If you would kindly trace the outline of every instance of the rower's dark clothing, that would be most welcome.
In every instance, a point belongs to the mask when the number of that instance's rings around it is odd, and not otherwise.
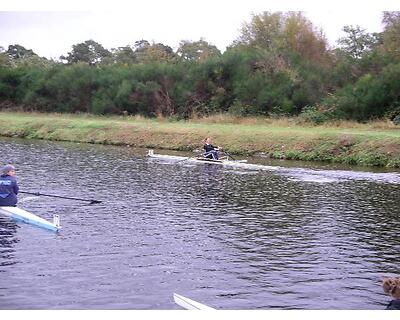
[[[218,148],[216,147],[215,147],[211,144],[205,144],[203,148],[204,148],[206,153],[212,151],[213,151]]]
[[[216,160],[218,160],[218,152],[214,149],[218,149],[219,148],[212,146],[214,145],[209,144],[205,144],[203,148],[205,149],[204,157]]]
[[[387,305],[386,310],[400,310],[400,299],[395,299],[397,300],[393,300]]]
[[[0,178],[0,206],[16,206],[17,202],[17,196],[19,189],[17,181],[15,177],[14,176],[6,175],[1,175]]]

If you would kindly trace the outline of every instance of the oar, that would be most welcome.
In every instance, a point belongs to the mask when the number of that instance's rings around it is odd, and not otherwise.
[[[59,198],[64,199],[73,200],[86,201],[91,203],[89,204],[93,204],[100,203],[102,202],[98,200],[86,199],[78,198],[61,196],[57,195],[43,194],[38,192],[34,192],[18,191],[21,193],[29,194],[37,196],[43,196]]]
[[[224,150],[221,150],[227,155],[229,155],[227,156],[232,158],[232,160],[236,161],[236,159],[232,156],[230,156],[232,155]]]
[[[233,160],[239,163],[247,163],[247,160],[238,160],[234,158],[231,154],[223,150],[222,151],[229,157],[227,158],[231,157],[232,159]]]

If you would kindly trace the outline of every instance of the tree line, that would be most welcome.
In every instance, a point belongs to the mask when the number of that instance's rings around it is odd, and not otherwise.
[[[140,40],[133,44],[108,50],[94,40],[89,40],[72,46],[72,50],[55,61],[41,57],[20,45],[10,45],[7,50],[0,47],[0,108],[19,108],[26,111],[108,114],[130,114],[134,115],[174,117],[180,119],[226,112],[239,116],[301,116],[305,119],[317,123],[337,119],[364,121],[387,118],[400,125],[400,12],[382,12],[383,31],[379,33],[368,33],[359,26],[344,26],[346,36],[338,40],[334,49],[329,46],[322,30],[317,29],[301,12],[264,12],[252,16],[250,21],[243,23],[239,36],[222,54],[217,47],[202,39],[195,41],[182,41],[176,51],[167,45]]]

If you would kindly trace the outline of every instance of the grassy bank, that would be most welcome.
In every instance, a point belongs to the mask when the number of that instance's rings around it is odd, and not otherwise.
[[[0,136],[106,144],[188,151],[201,148],[203,137],[211,136],[215,144],[219,145],[232,154],[253,155],[260,153],[268,154],[271,158],[281,158],[301,160],[311,160],[337,162],[351,164],[375,166],[400,167],[400,128],[381,122],[364,125],[352,123],[345,123],[314,127],[297,124],[289,119],[278,120],[264,119],[238,119],[218,116],[206,119],[200,119],[183,122],[171,121],[167,119],[146,119],[138,117],[105,117],[82,115],[48,114],[0,112]]]

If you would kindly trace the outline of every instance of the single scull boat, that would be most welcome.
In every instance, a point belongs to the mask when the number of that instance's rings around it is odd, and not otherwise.
[[[200,163],[214,164],[225,165],[233,165],[241,163],[245,163],[248,161],[246,160],[229,160],[228,157],[222,157],[218,160],[207,158],[201,156],[195,157],[190,157],[176,156],[157,154],[154,153],[154,150],[148,150],[148,152],[147,156],[153,158],[157,158],[174,160],[179,161],[186,161]]]
[[[178,163],[182,162],[193,163],[198,163],[215,164],[222,165],[230,167],[247,169],[261,171],[274,171],[282,169],[276,166],[271,166],[247,163],[247,160],[228,160],[227,157],[223,157],[219,160],[215,160],[202,157],[191,157],[175,156],[159,154],[155,154],[153,150],[148,150],[147,156],[151,158],[163,159],[168,160],[175,161]]]
[[[59,215],[54,215],[53,219],[53,223],[46,220],[20,208],[14,207],[0,207],[0,213],[10,217],[16,220],[20,221],[40,227],[52,231],[57,231],[61,229],[59,222]]]
[[[216,309],[190,299],[175,293],[174,292],[173,296],[175,303],[179,305],[185,309],[190,310],[216,310]]]

